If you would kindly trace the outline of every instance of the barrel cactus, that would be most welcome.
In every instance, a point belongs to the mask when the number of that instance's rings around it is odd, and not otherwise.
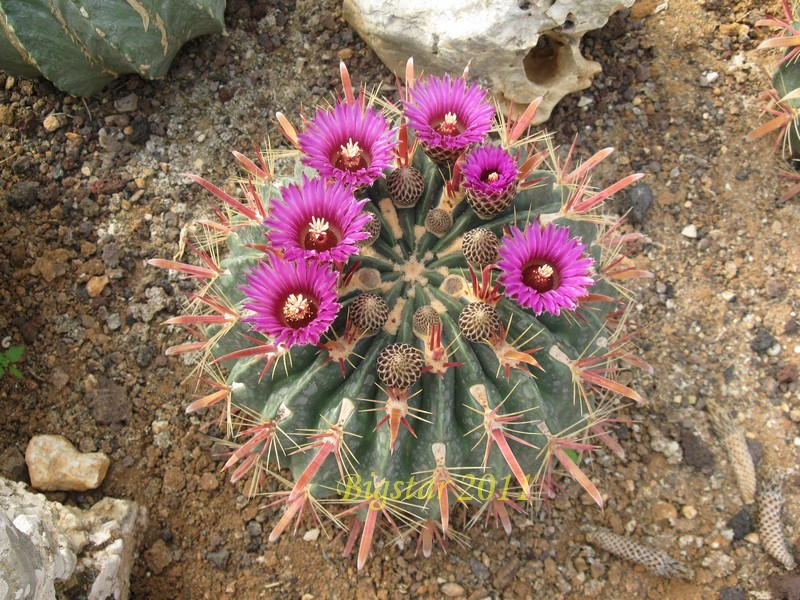
[[[624,452],[612,435],[614,411],[627,402],[642,402],[640,395],[614,377],[625,365],[649,368],[631,349],[630,293],[621,285],[629,278],[649,275],[631,265],[622,247],[638,235],[620,232],[619,221],[598,212],[605,199],[642,177],[633,174],[599,192],[589,186],[589,173],[612,149],[574,166],[572,150],[557,157],[548,137],[528,132],[536,101],[517,118],[496,114],[483,89],[462,77],[415,79],[411,60],[398,104],[354,90],[342,64],[343,95],[333,106],[322,108],[298,130],[279,112],[278,125],[295,150],[265,150],[255,162],[235,152],[245,172],[238,199],[197,175],[189,175],[213,194],[215,220],[200,221],[194,261],[154,259],[149,263],[198,279],[198,287],[185,313],[165,322],[186,327],[195,337],[166,353],[200,353],[198,378],[212,387],[186,410],[218,409],[228,427],[232,481],[252,475],[253,494],[265,489],[266,478],[274,477],[284,489],[271,492],[272,503],[283,508],[268,537],[273,542],[308,515],[317,523],[348,531],[343,553],[356,551],[359,570],[367,560],[378,526],[398,536],[418,535],[417,548],[427,557],[436,543],[465,538],[449,519],[455,505],[472,506],[472,523],[494,522],[511,531],[510,513],[551,498],[571,475],[602,508],[603,497],[584,471],[584,455],[604,445],[621,456]],[[295,156],[294,175],[277,176],[276,160]],[[281,475],[288,466],[294,482]]]
[[[768,121],[750,132],[748,137],[751,141],[774,131],[779,131],[778,143],[782,148],[783,155],[794,167],[800,159],[800,63],[797,58],[800,51],[800,21],[798,21],[796,8],[792,8],[787,0],[782,0],[783,17],[768,17],[757,22],[756,26],[775,28],[778,34],[765,40],[759,45],[759,49],[769,49],[778,48],[784,51],[772,74],[772,88],[761,94],[762,108],[770,117]],[[800,188],[794,186],[786,198],[796,194]],[[789,178],[798,179],[792,173]]]
[[[165,0],[138,1],[122,0],[1,0],[0,5],[0,68],[14,75],[26,77],[44,76],[62,90],[73,95],[87,96],[98,92],[121,73],[136,73],[153,80],[165,75],[176,53],[185,42],[197,36],[223,31],[225,0],[196,0],[176,2]]]

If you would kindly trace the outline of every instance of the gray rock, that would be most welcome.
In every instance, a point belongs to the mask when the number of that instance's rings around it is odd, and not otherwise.
[[[733,540],[740,540],[753,531],[753,520],[751,514],[746,508],[743,508],[728,521],[727,525],[733,532]]]
[[[639,183],[632,188],[628,194],[628,201],[623,210],[629,211],[628,215],[628,219],[632,225],[641,225],[645,223],[647,218],[648,213],[655,199],[654,194],[650,186],[645,183]]]
[[[473,574],[477,577],[482,580],[486,580],[490,577],[490,572],[488,568],[480,561],[474,557],[470,557],[469,562],[470,568]]]
[[[109,242],[103,247],[102,254],[102,258],[106,267],[112,269],[118,267],[121,254],[121,250],[119,245],[115,242]]]
[[[719,600],[745,600],[746,596],[745,592],[742,588],[736,587],[730,587],[720,590]]]
[[[764,353],[777,343],[777,341],[765,328],[760,328],[751,342],[750,346],[753,351],[760,354]]]
[[[39,183],[31,181],[21,181],[13,185],[6,195],[6,200],[10,207],[17,210],[25,210],[35,205],[38,199],[37,195],[38,193]]]
[[[206,559],[211,562],[220,569],[224,570],[227,566],[227,563],[229,559],[230,554],[229,550],[224,550],[211,551],[206,554]]]

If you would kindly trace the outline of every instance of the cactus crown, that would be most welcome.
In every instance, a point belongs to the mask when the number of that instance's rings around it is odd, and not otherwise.
[[[343,98],[330,110],[321,110],[300,134],[282,114],[278,114],[279,128],[297,149],[300,162],[317,170],[282,179],[274,174],[275,151],[262,153],[258,164],[235,152],[247,173],[241,201],[198,176],[191,176],[226,205],[203,229],[214,242],[227,244],[227,257],[219,261],[206,238],[195,247],[201,266],[158,259],[149,262],[200,279],[200,288],[186,313],[166,322],[187,327],[198,339],[169,349],[168,353],[201,352],[200,376],[214,388],[187,409],[220,408],[229,427],[231,454],[226,465],[235,481],[253,473],[253,493],[278,465],[290,467],[295,481],[274,497],[285,509],[269,536],[273,541],[305,514],[351,531],[344,553],[358,545],[358,567],[365,563],[379,522],[398,535],[419,534],[418,546],[427,557],[435,541],[460,536],[448,521],[452,504],[475,505],[475,522],[492,517],[510,531],[509,510],[550,498],[557,491],[556,473],[567,472],[602,506],[602,497],[581,466],[580,456],[602,442],[621,455],[622,450],[609,432],[612,413],[624,399],[642,401],[637,393],[613,378],[621,363],[647,367],[629,348],[632,328],[622,280],[647,274],[630,266],[620,247],[637,236],[619,233],[616,221],[597,212],[604,199],[640,178],[635,174],[597,193],[589,187],[589,171],[611,152],[606,149],[574,168],[571,153],[558,161],[547,137],[527,133],[537,102],[516,119],[496,115],[482,88],[448,77],[415,81],[410,61],[400,107],[380,100],[381,110],[371,108],[363,91],[357,95],[342,64]],[[386,185],[398,169],[415,170],[402,185]],[[345,508],[335,515],[318,501],[336,498]],[[432,233],[429,214],[446,214]]]

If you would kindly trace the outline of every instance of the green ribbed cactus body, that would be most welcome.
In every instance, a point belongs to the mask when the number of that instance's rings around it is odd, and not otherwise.
[[[638,235],[620,231],[620,222],[598,212],[605,199],[640,179],[633,174],[598,192],[591,187],[589,172],[613,150],[603,149],[582,164],[572,165],[572,151],[560,159],[547,138],[527,132],[537,105],[534,101],[517,121],[497,117],[480,89],[446,77],[415,86],[411,99],[435,109],[421,115],[407,100],[401,109],[384,101],[381,115],[356,96],[342,64],[343,102],[316,115],[300,134],[280,112],[277,124],[296,151],[268,150],[255,162],[234,152],[247,174],[240,200],[198,176],[189,175],[215,196],[216,222],[202,221],[193,246],[199,265],[154,258],[149,263],[197,278],[200,284],[185,313],[165,322],[187,327],[195,339],[168,349],[167,354],[201,352],[197,376],[213,390],[190,404],[187,411],[221,406],[232,448],[226,466],[234,482],[253,473],[251,493],[262,491],[265,476],[277,478],[285,488],[270,495],[284,507],[269,536],[272,542],[307,513],[349,531],[346,554],[360,537],[357,567],[364,567],[379,522],[397,534],[418,533],[423,554],[430,555],[434,541],[462,536],[449,523],[454,505],[473,506],[472,523],[491,518],[511,530],[510,511],[552,497],[562,485],[559,474],[571,476],[602,508],[603,498],[585,471],[587,453],[605,445],[621,457],[625,453],[611,435],[614,412],[626,402],[643,399],[615,376],[626,365],[650,369],[631,349],[630,293],[621,285],[628,279],[650,275],[632,266],[622,248]],[[452,141],[475,134],[456,152],[436,142],[425,119]],[[274,162],[291,156],[296,162],[292,177],[275,177]],[[436,94],[455,104],[443,116],[437,113]],[[486,136],[493,120],[496,137]]]
[[[144,77],[154,79],[165,75],[176,53],[185,42],[197,36],[223,31],[225,0],[198,0],[174,2],[158,0],[3,0],[0,4],[0,68],[12,74],[27,77],[44,76],[62,90],[74,95],[91,95],[98,92],[117,76],[126,73],[138,73]]]
[[[403,499],[403,509],[419,518],[437,518],[442,509],[426,483],[443,448],[445,462],[461,483],[458,499],[481,505],[504,487],[515,501],[521,497],[520,484],[497,446],[492,448],[484,465],[486,439],[481,408],[472,391],[481,385],[491,407],[503,406],[503,413],[522,415],[513,425],[514,435],[528,443],[508,442],[524,473],[533,481],[544,475],[547,441],[541,423],[553,434],[580,434],[597,422],[597,417],[575,392],[576,383],[569,365],[561,361],[604,352],[606,314],[618,307],[612,302],[600,302],[577,318],[572,312],[537,317],[508,298],[501,298],[496,307],[508,339],[528,343],[519,350],[537,349],[533,356],[538,364],[527,372],[513,367],[507,376],[490,341],[472,342],[462,336],[458,323],[461,310],[473,300],[468,263],[461,249],[461,235],[477,227],[488,228],[501,238],[505,227],[549,219],[567,227],[587,245],[597,264],[601,264],[601,246],[594,243],[599,230],[595,223],[557,216],[572,187],[556,184],[552,171],[535,172],[532,177],[541,183],[516,195],[513,205],[492,221],[482,221],[461,200],[452,210],[454,225],[441,239],[423,229],[427,211],[448,201],[443,195],[449,170],[430,161],[421,151],[414,158],[426,182],[424,195],[414,208],[396,208],[389,198],[383,178],[365,192],[370,201],[365,208],[380,218],[382,226],[379,239],[350,261],[359,263],[349,283],[339,294],[343,306],[329,336],[343,336],[350,303],[361,293],[377,293],[386,300],[392,315],[382,330],[357,342],[343,370],[324,348],[295,347],[262,377],[264,362],[245,358],[223,362],[230,372],[231,402],[261,419],[277,420],[285,433],[295,434],[298,444],[307,432],[326,430],[352,402],[354,409],[345,424],[347,444],[354,458],[343,479],[334,458],[328,458],[312,480],[316,498],[365,499],[375,481],[384,482],[387,496]],[[388,425],[375,428],[385,413],[374,410],[388,399],[374,368],[379,353],[391,343],[407,343],[425,353],[426,340],[412,328],[414,311],[425,305],[433,305],[441,318],[443,346],[450,346],[448,361],[461,363],[440,374],[425,372],[409,392],[409,404],[423,419],[408,419],[417,437],[401,426],[393,450]],[[228,238],[229,257],[220,263],[225,272],[214,284],[219,294],[241,309],[245,276],[264,254],[248,245],[263,242],[263,227],[252,225],[231,231]],[[240,323],[214,342],[212,352],[217,358],[254,345],[246,336],[249,327]],[[315,457],[314,452],[295,452],[286,445],[288,463],[297,478]],[[616,289],[600,280],[592,292],[616,295]],[[374,280],[367,276],[373,269],[381,275]]]
[[[796,57],[779,64],[772,77],[772,82],[777,92],[778,98],[782,99],[792,92],[800,88],[800,63]],[[796,116],[800,108],[800,97],[782,101],[790,107],[790,112],[793,116],[793,120],[787,127],[783,142],[783,147],[787,157],[795,159],[800,157],[800,117]],[[795,28],[800,27],[800,22],[793,22],[790,27]]]

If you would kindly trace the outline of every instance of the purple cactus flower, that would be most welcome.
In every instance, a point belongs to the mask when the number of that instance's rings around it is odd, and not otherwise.
[[[340,308],[336,286],[339,275],[326,264],[303,260],[293,261],[274,257],[268,262],[260,263],[247,275],[247,285],[241,288],[247,297],[244,307],[254,313],[243,320],[252,323],[254,329],[265,333],[273,338],[275,344],[283,344],[288,347],[319,342],[321,336],[333,322]]]
[[[367,200],[356,200],[351,187],[335,180],[326,181],[317,177],[310,179],[303,174],[299,185],[291,184],[281,189],[281,200],[273,201],[268,217],[263,224],[269,228],[268,238],[272,246],[283,251],[286,260],[311,259],[326,262],[345,263],[351,255],[359,252],[358,242],[368,238],[370,234],[364,229],[371,216],[362,209]]]
[[[496,265],[502,272],[497,280],[505,287],[504,293],[522,306],[532,309],[536,315],[546,312],[558,315],[562,309],[573,310],[577,307],[577,300],[587,294],[587,288],[594,283],[590,275],[594,259],[584,255],[585,246],[576,238],[569,238],[569,229],[552,224],[542,227],[536,222],[521,231],[516,227],[511,227],[510,234],[504,237],[498,250],[500,258]]]
[[[463,180],[463,187],[486,199],[496,199],[515,189],[519,172],[517,168],[515,159],[505,150],[499,146],[485,145],[474,149],[467,154],[462,171]]]
[[[390,129],[386,119],[378,112],[369,107],[362,108],[359,104],[338,103],[331,109],[318,111],[304,133],[297,136],[303,154],[302,163],[316,169],[322,178],[331,178],[350,184],[355,188],[372,184],[374,180],[383,175],[383,170],[390,166],[392,157],[391,153],[395,143],[395,131]]]
[[[405,115],[426,152],[434,156],[444,156],[452,160],[472,144],[482,140],[491,127],[495,107],[486,99],[486,92],[476,84],[467,86],[463,79],[459,78],[452,79],[448,74],[443,77],[430,77],[413,88],[412,102],[404,102]]]

